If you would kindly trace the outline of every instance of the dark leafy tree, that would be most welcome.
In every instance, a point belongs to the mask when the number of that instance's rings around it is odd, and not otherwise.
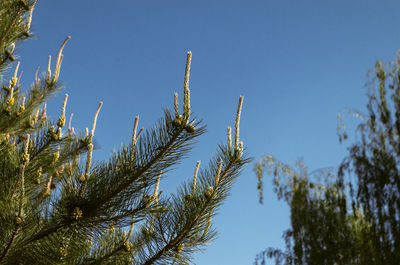
[[[307,169],[301,162],[296,169],[275,160],[272,156],[268,156],[255,165],[255,170],[259,179],[259,191],[262,196],[262,175],[266,168],[273,177],[274,189],[279,199],[283,199],[290,205],[291,221],[291,228],[283,233],[286,244],[286,250],[269,248],[257,256],[255,263],[265,264],[265,258],[274,258],[276,264],[400,264],[400,121],[400,57],[385,66],[379,61],[373,69],[369,84],[367,113],[361,116],[361,121],[357,128],[357,141],[349,147],[349,154],[340,165],[337,173],[332,169],[308,173]],[[339,130],[339,141],[347,138],[346,132]]]
[[[70,122],[65,130],[67,95],[65,96],[61,114],[57,122],[48,121],[44,104],[61,86],[59,78],[63,50],[69,38],[61,45],[52,74],[50,56],[47,73],[40,76],[36,75],[32,85],[23,91],[20,84],[19,63],[15,54],[15,45],[32,35],[29,31],[35,1],[19,0],[5,0],[0,2],[0,75],[5,81],[11,69],[10,82],[2,82],[0,97],[0,264],[187,264],[195,251],[202,249],[215,237],[216,232],[212,227],[212,218],[228,194],[232,184],[247,161],[243,154],[243,143],[239,141],[239,121],[243,98],[240,97],[236,118],[234,139],[231,141],[231,130],[228,126],[228,143],[220,146],[215,156],[206,168],[199,169],[200,161],[196,166],[193,179],[181,185],[176,193],[167,195],[159,191],[160,180],[187,155],[197,137],[205,132],[205,127],[191,117],[189,79],[191,52],[187,56],[184,84],[183,112],[178,111],[178,95],[174,94],[174,111],[165,110],[164,117],[149,130],[138,130],[139,116],[135,118],[132,141],[114,154],[107,162],[92,162],[93,142],[96,123],[102,102],[96,111],[91,131],[76,133]]]

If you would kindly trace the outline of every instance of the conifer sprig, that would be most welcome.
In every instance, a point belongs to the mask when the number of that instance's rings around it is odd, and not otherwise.
[[[22,41],[30,37],[31,35],[29,31],[30,30],[31,18],[32,14],[36,1],[22,1],[8,0],[4,0],[0,2],[0,18],[1,16],[0,24],[0,74],[4,73],[5,70],[7,70],[11,62],[13,62],[16,58],[15,53],[15,43]]]
[[[151,250],[144,260],[134,260],[139,264],[164,264],[168,262],[186,262],[190,260],[190,254],[197,250],[211,241],[215,236],[215,231],[210,231],[211,223],[211,219],[222,202],[228,194],[229,189],[240,170],[247,160],[241,156],[243,150],[239,150],[234,154],[228,152],[229,146],[221,146],[219,151],[216,156],[210,163],[208,170],[201,170],[198,177],[198,169],[199,163],[197,163],[194,176],[193,181],[185,184],[179,189],[177,194],[172,197],[172,201],[167,204],[168,211],[156,213],[157,217],[157,221],[155,226],[156,230],[152,235],[157,238],[156,243],[153,241],[149,242],[148,250]],[[243,98],[241,97],[238,109],[237,116],[240,115],[240,111]],[[235,121],[240,121],[238,116]],[[236,127],[240,126],[237,122]],[[238,138],[237,134],[234,138]]]
[[[173,111],[166,109],[163,117],[151,129],[139,129],[139,115],[134,120],[131,142],[113,154],[108,162],[98,162],[93,159],[93,152],[95,148],[94,133],[102,102],[96,111],[91,129],[84,133],[76,132],[72,126],[72,113],[66,128],[67,105],[68,95],[65,96],[57,122],[47,120],[45,103],[53,93],[61,88],[59,80],[64,48],[70,37],[66,37],[60,48],[52,71],[50,55],[46,72],[41,77],[36,69],[33,84],[24,92],[20,83],[23,64],[18,61],[12,71],[10,80],[2,85],[0,92],[0,180],[2,184],[0,191],[0,264],[32,263],[37,264],[163,264],[167,263],[180,264],[190,260],[192,253],[208,244],[216,234],[212,226],[212,219],[221,203],[225,199],[234,180],[247,160],[243,155],[243,146],[238,137],[239,120],[242,98],[239,102],[236,120],[234,144],[231,138],[229,128],[228,145],[220,146],[215,158],[210,163],[208,169],[200,169],[200,160],[196,165],[193,176],[188,182],[183,184],[174,195],[166,194],[161,190],[162,182],[190,151],[197,138],[205,132],[205,127],[191,115],[189,80],[192,52],[187,52],[183,90],[183,111],[178,109],[178,93],[174,94]],[[33,11],[36,0],[5,0],[0,3],[0,75],[16,58],[16,44],[29,37]]]

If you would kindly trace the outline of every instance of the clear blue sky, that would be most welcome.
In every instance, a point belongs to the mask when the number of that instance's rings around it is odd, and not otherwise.
[[[73,127],[82,129],[89,127],[99,101],[104,101],[95,135],[96,140],[102,148],[94,153],[97,160],[106,159],[112,150],[129,141],[134,116],[140,114],[140,125],[147,128],[161,116],[164,107],[172,107],[174,91],[182,94],[185,58],[187,50],[193,52],[191,79],[192,110],[208,125],[208,133],[202,136],[190,157],[160,184],[166,190],[173,190],[176,185],[191,177],[197,160],[207,163],[221,141],[225,141],[226,127],[233,124],[239,94],[245,96],[241,124],[241,136],[248,154],[257,159],[262,155],[271,154],[283,161],[290,163],[302,157],[311,169],[337,165],[346,153],[345,146],[339,145],[336,133],[336,114],[347,107],[363,109],[366,101],[366,73],[378,59],[392,60],[400,46],[400,32],[399,1],[345,0],[330,1],[312,0],[201,0],[135,1],[39,0],[34,14],[32,29],[37,38],[20,45],[21,68],[24,72],[23,85],[28,85],[32,81],[36,66],[46,69],[48,55],[56,56],[59,46],[68,34],[72,37],[65,49],[60,78],[66,87],[49,105],[50,116],[57,118],[64,93],[70,94],[66,113],[74,113]],[[278,202],[272,191],[271,179],[265,178],[265,205],[258,205],[255,175],[250,164],[235,184],[230,197],[223,206],[214,221],[219,234],[218,239],[202,253],[196,255],[194,262],[199,265],[216,264],[244,265],[252,263],[256,254],[268,246],[283,247],[282,232],[289,227],[288,207],[282,202]]]

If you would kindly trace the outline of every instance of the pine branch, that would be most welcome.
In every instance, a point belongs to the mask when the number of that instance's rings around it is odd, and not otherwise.
[[[164,247],[151,257],[147,259],[143,265],[150,265],[161,258],[163,254],[173,249],[178,247],[178,245],[182,243],[183,239],[187,237],[188,233],[193,229],[200,219],[211,205],[214,203],[213,197],[214,197],[217,191],[218,186],[217,185],[210,197],[206,200],[204,204],[196,214],[194,218],[190,222],[186,224],[182,231],[173,238],[170,239]],[[221,178],[221,181],[226,177],[236,161],[232,161],[224,170],[223,174]],[[162,225],[160,222],[159,225],[160,229],[162,230]],[[164,232],[160,233],[164,236]],[[165,237],[164,240],[165,242]]]
[[[19,225],[15,227],[10,240],[6,247],[3,251],[0,257],[0,264],[8,254],[15,240],[15,238],[18,233],[20,229],[20,227]]]
[[[0,44],[4,42],[7,36],[11,31],[12,28],[15,24],[17,20],[20,16],[21,13],[23,9],[23,8],[22,4],[18,9],[15,15],[5,32],[0,38]]]
[[[94,148],[93,136],[100,105],[96,113],[91,132],[87,129],[85,137],[77,136],[69,122],[67,135],[63,137],[63,128],[65,124],[67,94],[64,99],[61,115],[56,123],[46,122],[46,106],[40,112],[41,107],[60,86],[58,82],[63,55],[63,50],[70,37],[67,37],[60,47],[52,74],[50,55],[45,75],[39,80],[36,70],[34,82],[24,95],[19,82],[22,71],[18,72],[19,62],[16,66],[13,78],[0,90],[0,178],[4,184],[0,191],[0,205],[3,210],[0,219],[3,230],[0,236],[0,263],[11,264],[19,263],[52,264],[97,264],[134,263],[135,259],[145,264],[164,261],[183,262],[193,250],[205,245],[216,234],[211,229],[211,219],[216,209],[228,194],[230,185],[247,159],[241,159],[243,145],[238,140],[238,125],[242,99],[240,99],[236,120],[234,149],[230,137],[229,148],[221,148],[217,160],[210,163],[211,172],[204,171],[197,180],[198,162],[192,183],[187,185],[176,195],[161,197],[162,190],[158,191],[161,172],[165,175],[189,152],[196,138],[205,132],[205,127],[200,127],[200,123],[191,118],[189,81],[191,52],[187,53],[184,82],[183,113],[179,114],[177,93],[174,97],[174,114],[166,110],[164,118],[155,126],[142,135],[143,127],[137,134],[139,117],[135,118],[132,140],[129,146],[123,148],[113,155],[108,162],[92,163],[92,152]],[[0,2],[0,36],[1,59],[0,72],[4,67],[3,63],[14,60],[13,53],[16,45],[10,42],[28,38],[35,0],[6,0]],[[130,225],[129,233],[121,233],[126,225]],[[139,231],[133,231],[135,222],[139,224]],[[79,156],[86,151],[86,161]]]
[[[117,195],[134,181],[138,179],[167,153],[173,144],[178,138],[181,133],[185,129],[181,128],[175,132],[171,137],[169,141],[165,146],[161,147],[158,148],[159,152],[145,165],[138,170],[138,172],[133,175],[131,179],[118,185],[116,189],[114,189],[112,193],[111,193],[107,196],[100,197],[98,201],[97,199],[97,205],[100,206],[104,204],[108,201],[109,201]],[[96,208],[97,209],[95,204],[94,206],[93,211],[89,212],[89,217],[91,212],[95,212]]]
[[[20,176],[20,193],[18,214],[15,221],[15,227],[13,233],[9,242],[0,257],[0,263],[6,257],[10,250],[15,240],[15,238],[19,232],[21,228],[21,222],[22,224],[24,218],[23,213],[23,209],[24,203],[23,205],[25,190],[25,175],[24,177],[26,167],[29,162],[29,158],[28,149],[30,139],[30,135],[27,135],[27,139],[26,140],[24,153],[22,157],[23,161],[23,164],[21,165]]]
[[[103,260],[104,261],[113,256],[124,249],[124,245],[122,244],[120,245],[112,250],[112,251],[103,256],[98,258],[92,262],[86,263],[92,265],[103,264]]]
[[[115,218],[107,219],[106,218],[100,219],[94,218],[98,209],[111,200],[132,183],[138,179],[152,167],[156,163],[169,151],[176,141],[180,136],[184,130],[184,126],[183,128],[176,129],[174,134],[170,135],[170,139],[165,145],[161,147],[156,147],[157,151],[153,158],[147,163],[143,166],[133,175],[126,181],[121,182],[116,188],[112,188],[111,192],[108,195],[103,192],[100,194],[103,196],[97,198],[93,200],[94,204],[87,205],[83,210],[84,210],[83,220],[90,220],[90,223],[95,224],[100,220],[106,221],[107,220],[115,220]],[[40,231],[30,238],[25,241],[24,245],[28,244],[46,237],[56,232],[61,228],[70,226],[76,220],[66,219],[62,221],[45,229]],[[138,213],[142,210],[147,210],[148,207],[141,206],[119,217],[125,217],[130,216],[134,213]],[[186,141],[202,133],[203,130],[200,128],[196,133],[192,133],[189,138],[182,138]],[[114,186],[117,183],[113,183]],[[104,189],[107,187],[101,187]]]

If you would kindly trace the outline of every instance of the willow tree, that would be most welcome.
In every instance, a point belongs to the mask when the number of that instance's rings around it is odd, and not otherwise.
[[[97,119],[102,103],[100,103],[94,117],[92,128],[83,132],[75,131],[70,122],[65,129],[67,94],[64,99],[61,113],[57,121],[47,120],[45,103],[61,86],[59,79],[64,47],[69,39],[64,40],[52,69],[50,56],[47,71],[40,77],[37,72],[31,87],[24,89],[20,86],[19,62],[15,53],[15,46],[31,36],[30,27],[35,1],[17,0],[0,1],[0,72],[3,82],[0,94],[0,228],[0,264],[187,264],[194,252],[200,250],[214,238],[216,233],[212,226],[212,218],[228,194],[231,186],[247,159],[243,157],[243,143],[239,141],[239,122],[243,98],[239,100],[233,140],[228,126],[228,143],[220,146],[206,168],[200,168],[200,161],[195,167],[193,178],[179,186],[177,192],[172,194],[162,194],[159,188],[161,179],[188,154],[195,139],[205,132],[205,128],[191,116],[189,75],[192,53],[187,54],[184,84],[183,112],[178,109],[178,94],[174,95],[174,111],[164,110],[164,116],[149,130],[138,129],[139,116],[134,120],[132,141],[113,154],[109,160],[96,162],[92,158],[94,133]]]
[[[361,121],[357,128],[356,142],[349,147],[349,154],[336,170],[319,170],[310,174],[303,164],[294,169],[268,156],[260,161],[255,167],[259,180],[259,189],[262,195],[262,175],[266,168],[273,178],[275,192],[289,204],[291,216],[291,228],[284,232],[286,249],[282,250],[270,248],[258,255],[255,263],[265,264],[265,258],[274,258],[277,264],[400,264],[400,119],[400,59],[398,56],[395,61],[385,65],[381,62],[377,63],[371,74],[368,95],[367,112],[361,115]],[[339,130],[340,141],[347,138],[346,132]]]

